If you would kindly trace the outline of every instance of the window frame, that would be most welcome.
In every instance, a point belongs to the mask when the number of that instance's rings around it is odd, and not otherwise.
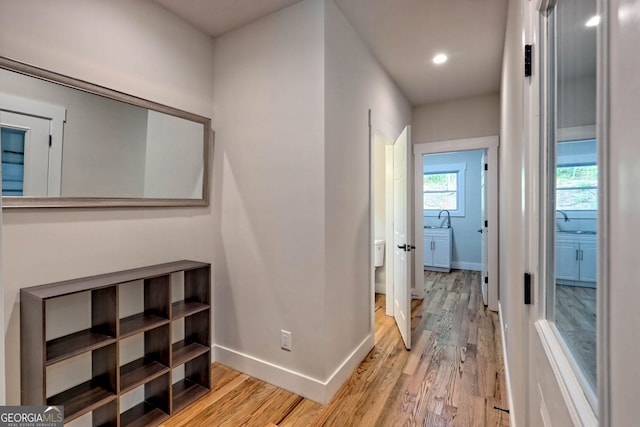
[[[466,167],[466,163],[455,163],[453,164],[424,165],[423,170],[423,183],[424,181],[424,175],[454,173],[457,175],[456,191],[457,209],[453,210],[449,210],[450,216],[457,217],[465,217],[465,202],[466,196],[465,192],[466,188],[465,183]],[[440,212],[445,209],[424,209],[424,200],[425,194],[423,186],[423,215],[426,217],[437,217]]]

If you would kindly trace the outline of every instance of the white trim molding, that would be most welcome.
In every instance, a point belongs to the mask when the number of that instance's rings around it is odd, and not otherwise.
[[[552,370],[556,378],[558,385],[566,404],[566,407],[573,421],[576,426],[594,427],[598,426],[598,420],[581,383],[577,377],[574,367],[576,362],[569,359],[560,342],[549,321],[544,319],[535,322],[535,327]]]
[[[276,386],[287,390],[322,404],[328,403],[339,389],[354,371],[374,346],[375,338],[373,334],[369,334],[336,369],[326,380],[320,380],[301,373],[226,347],[216,344],[212,345],[214,361]]]
[[[516,427],[515,408],[513,396],[512,391],[513,390],[511,380],[508,356],[508,352],[506,350],[506,341],[502,307],[500,303],[498,303],[498,311],[500,327],[500,331],[502,350],[504,367],[505,375],[505,384],[507,393],[508,403],[510,411],[509,413],[510,423],[510,427]]]

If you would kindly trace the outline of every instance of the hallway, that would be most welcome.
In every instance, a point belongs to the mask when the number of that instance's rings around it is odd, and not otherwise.
[[[501,348],[498,315],[483,308],[480,292],[480,276],[478,272],[455,270],[450,273],[425,272],[425,301],[414,300],[412,309],[413,349],[407,352],[392,318],[384,315],[385,295],[376,295],[376,345],[328,405],[319,404],[218,364],[214,364],[212,370],[212,392],[163,425],[167,426],[216,426],[221,425],[274,426],[395,426],[414,425],[437,426],[447,425],[464,426],[509,426],[509,415],[493,407],[506,408],[507,404]]]

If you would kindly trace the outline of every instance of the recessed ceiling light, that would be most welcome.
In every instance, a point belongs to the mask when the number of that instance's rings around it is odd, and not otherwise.
[[[447,61],[448,58],[446,54],[441,53],[436,55],[433,58],[433,63],[438,64],[442,64]]]
[[[599,25],[601,18],[599,15],[593,15],[585,24],[585,26],[590,27],[594,27],[598,25]]]

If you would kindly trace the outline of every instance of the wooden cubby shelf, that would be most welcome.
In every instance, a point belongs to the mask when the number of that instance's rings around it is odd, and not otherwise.
[[[173,393],[173,406],[174,412],[178,412],[188,406],[192,402],[208,393],[209,389],[197,383],[187,379],[183,379],[172,385]]]
[[[91,426],[157,426],[211,390],[210,370],[211,360],[210,337],[210,264],[191,261],[179,261],[170,263],[21,289],[21,405],[64,405],[65,424],[91,412]],[[172,344],[172,335],[179,341]],[[79,327],[70,330],[77,322]]]
[[[64,391],[51,397],[46,400],[46,405],[64,405],[64,410],[65,422],[69,422],[78,417],[115,399],[116,395],[115,391],[110,391],[95,383],[91,379],[70,389]]]
[[[142,427],[150,425],[157,425],[169,418],[169,415],[156,407],[146,402],[141,402],[141,403],[128,410],[121,414],[121,427]]]
[[[197,342],[188,343],[184,340],[178,342],[173,344],[173,366],[177,366],[185,363],[207,352],[209,348]]]
[[[185,317],[208,309],[209,305],[201,303],[197,301],[179,301],[172,304],[172,319],[177,319]]]
[[[120,388],[121,392],[124,393],[146,382],[156,378],[168,372],[169,368],[156,361],[145,358],[140,358],[121,367],[120,372],[121,383]]]
[[[47,355],[46,364],[50,365],[83,353],[92,350],[108,345],[117,341],[115,337],[92,331],[91,329],[87,329],[72,334],[54,339],[46,342],[46,351]]]
[[[164,318],[154,314],[139,313],[122,319],[120,319],[120,337],[125,338],[129,336],[155,328],[155,327],[164,325],[169,323],[169,318]]]

